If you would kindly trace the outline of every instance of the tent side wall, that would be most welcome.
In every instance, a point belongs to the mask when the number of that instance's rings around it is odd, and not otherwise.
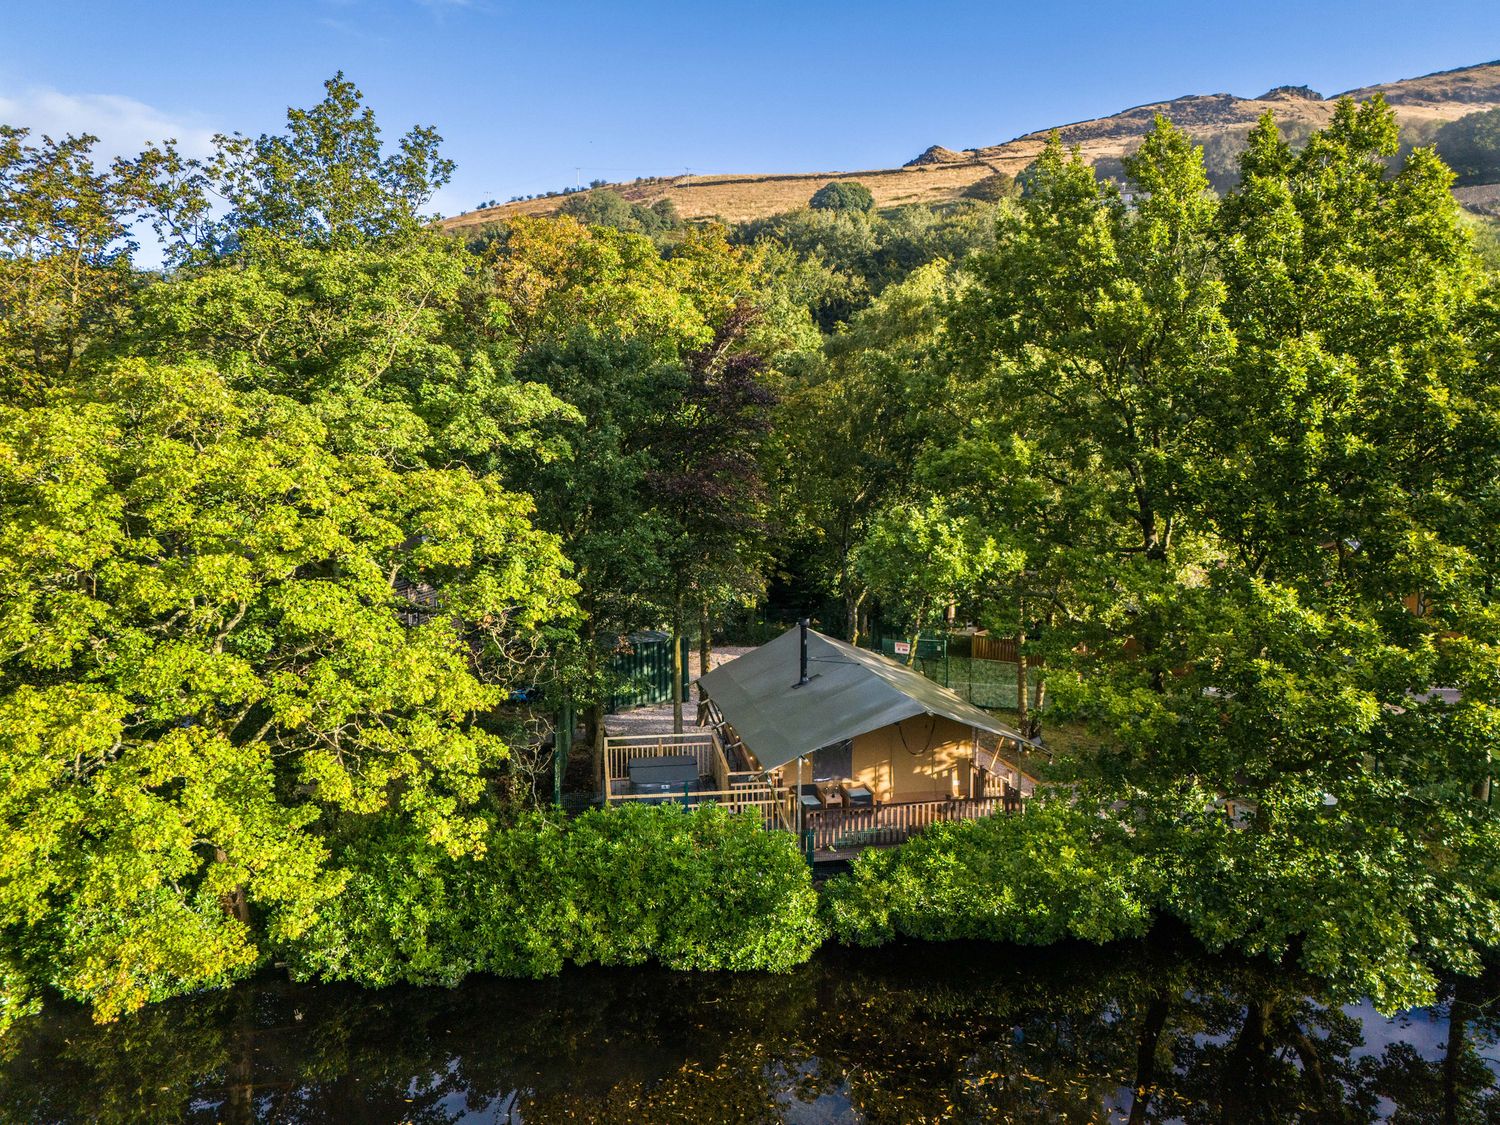
[[[942,716],[920,715],[854,738],[852,768],[855,779],[869,787],[879,802],[920,801],[970,796],[975,739],[973,728]]]

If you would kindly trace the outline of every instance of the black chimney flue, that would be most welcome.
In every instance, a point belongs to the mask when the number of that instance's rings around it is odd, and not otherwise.
[[[808,668],[808,632],[809,620],[804,617],[799,620],[800,634],[800,677],[795,687],[805,686],[809,681]]]

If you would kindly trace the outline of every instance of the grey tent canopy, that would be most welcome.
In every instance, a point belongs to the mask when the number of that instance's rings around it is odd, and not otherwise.
[[[800,686],[800,629],[795,626],[781,636],[699,678],[700,689],[750,749],[764,770],[771,770],[821,748],[920,715],[936,715],[1022,743],[1030,743],[1020,732],[919,673],[878,653],[863,650],[808,629],[808,684]]]

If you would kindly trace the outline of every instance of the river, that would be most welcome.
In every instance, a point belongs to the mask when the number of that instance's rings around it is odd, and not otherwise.
[[[1208,955],[1179,939],[1102,948],[910,944],[874,951],[830,950],[789,976],[679,974],[653,970],[573,970],[541,982],[472,979],[455,990],[297,985],[267,977],[222,993],[159,1004],[110,1026],[95,1027],[80,1009],[51,1009],[0,1041],[0,1120],[7,1122],[267,1121],[307,1123],[624,1122],[1146,1122],[1486,1122],[1500,1120],[1496,1067],[1500,981],[1467,982],[1433,1008],[1386,1019],[1367,1005],[1330,1005],[1302,975],[1260,962]]]

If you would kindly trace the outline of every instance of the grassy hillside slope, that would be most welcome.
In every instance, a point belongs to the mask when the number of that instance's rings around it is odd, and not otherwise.
[[[667,177],[610,186],[630,201],[646,204],[669,198],[683,218],[738,222],[785,212],[805,205],[815,189],[832,180],[859,180],[872,190],[877,208],[950,202],[960,198],[965,189],[995,172],[1018,173],[1034,159],[1053,130],[1048,127],[1001,144],[958,151],[935,146],[901,167],[840,172]],[[1134,147],[1159,111],[1204,143],[1211,170],[1228,170],[1256,119],[1269,108],[1292,138],[1303,136],[1327,123],[1335,102],[1302,87],[1282,87],[1251,99],[1225,94],[1191,95],[1134,107],[1109,116],[1055,127],[1064,140],[1107,173]],[[1360,100],[1381,92],[1397,111],[1406,136],[1418,143],[1426,142],[1441,123],[1481,110],[1500,107],[1500,61],[1347,91]],[[554,214],[566,197],[557,195],[468,212],[444,221],[453,230],[479,227],[514,214]]]

